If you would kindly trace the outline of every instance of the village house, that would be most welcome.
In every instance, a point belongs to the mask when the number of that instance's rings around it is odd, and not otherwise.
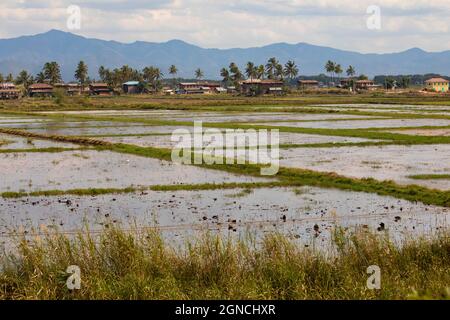
[[[123,92],[127,94],[138,94],[143,92],[144,85],[143,87],[139,81],[129,81],[122,84],[122,86]]]
[[[38,96],[41,97],[45,97],[52,96],[53,94],[53,86],[49,84],[41,83],[35,83],[37,84],[33,84],[28,87],[28,94],[30,97],[34,97]]]
[[[375,81],[369,80],[357,80],[355,85],[357,90],[372,90],[381,89],[382,87],[382,85],[378,85],[373,82]]]
[[[449,90],[449,81],[443,78],[432,78],[430,79],[425,81],[426,87],[426,89],[430,91],[441,92],[448,92]]]
[[[81,85],[80,85],[76,83],[71,83],[67,84],[63,83],[58,83],[54,85],[54,88],[58,88],[64,90],[66,94],[72,96],[81,94],[82,89]]]
[[[215,93],[216,89],[220,87],[220,83],[202,82],[196,82],[194,83],[180,83],[178,87],[177,93],[182,94],[204,94]]]
[[[0,86],[0,99],[18,99],[20,94],[19,90],[17,90],[14,84],[10,83],[1,83]]]
[[[89,89],[90,95],[110,95],[112,94],[112,90],[110,89],[106,83],[92,83],[91,85],[90,83]]]
[[[284,83],[283,81],[267,79],[262,80],[260,79],[249,79],[241,82],[241,93],[248,95],[269,94],[283,94],[283,89]]]
[[[315,80],[298,80],[298,82],[299,88],[303,90],[308,89],[317,89],[319,86],[319,82]]]

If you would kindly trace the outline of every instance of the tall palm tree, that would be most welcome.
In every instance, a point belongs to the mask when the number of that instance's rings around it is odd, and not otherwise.
[[[87,82],[88,74],[88,68],[84,61],[80,61],[75,72],[74,78],[78,80],[80,84],[82,89],[81,89],[83,92],[84,87]]]
[[[247,78],[250,78],[252,80],[257,77],[257,70],[254,63],[252,62],[248,62],[246,66],[245,73],[247,76]]]
[[[175,87],[175,76],[177,75],[178,71],[177,67],[175,65],[171,65],[169,69],[169,74],[172,75],[173,79],[173,84]]]
[[[46,79],[45,75],[42,71],[37,74],[35,79],[37,83],[44,83]]]
[[[269,79],[273,79],[274,77],[275,71],[276,69],[279,64],[278,60],[274,57],[273,57],[269,59],[266,65],[266,72]]]
[[[151,66],[149,67],[145,67],[142,72],[142,75],[143,79],[152,84],[153,89],[157,92],[159,88],[161,83],[160,81],[163,77],[163,74],[160,68],[159,68]]]
[[[330,60],[328,60],[325,66],[325,68],[326,72],[330,74],[332,80],[333,82],[333,74],[335,70],[335,62],[333,62]]]
[[[98,70],[98,74],[100,79],[101,79],[102,82],[106,82],[107,75],[107,71],[110,71],[103,66],[100,66]]]
[[[285,74],[284,72],[283,65],[279,64],[278,63],[275,67],[275,71],[274,74],[276,78],[283,81],[284,79]]]
[[[203,71],[199,68],[195,71],[195,77],[197,80],[201,80],[204,76],[204,75]]]
[[[285,65],[285,69],[284,70],[285,74],[290,80],[291,81],[298,75],[299,71],[298,67],[297,66],[294,61],[289,60]]]
[[[228,85],[230,83],[231,79],[229,70],[226,68],[222,68],[220,72],[220,76],[224,79],[222,80],[224,84],[224,85]]]
[[[62,81],[61,73],[59,64],[57,62],[53,61],[53,62],[46,62],[43,68],[43,73],[45,77],[45,81],[46,79],[50,84],[54,84]]]
[[[15,84],[21,85],[21,84],[26,88],[33,83],[33,78],[26,70],[22,70],[17,77],[15,82],[17,83]]]
[[[237,86],[242,79],[244,78],[242,73],[236,63],[232,62],[229,67],[231,80],[233,81],[235,86]]]
[[[264,65],[259,65],[257,68],[257,78],[260,79],[264,79],[265,73],[265,69]]]
[[[350,78],[354,76],[356,73],[356,72],[355,68],[351,65],[347,68],[346,72],[347,76],[351,77]]]
[[[343,72],[343,70],[340,64],[336,64],[335,66],[335,70],[334,71],[338,78],[338,81],[340,76]]]

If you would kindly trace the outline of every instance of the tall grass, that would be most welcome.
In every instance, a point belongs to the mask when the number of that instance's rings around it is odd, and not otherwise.
[[[84,232],[70,238],[62,234],[50,235],[29,240],[22,239],[15,253],[2,256],[0,267],[0,298],[7,299],[359,299],[450,298],[450,237],[447,233],[433,240],[417,240],[398,247],[385,238],[368,233],[359,232],[353,235],[345,235],[343,230],[336,232],[334,239],[335,253],[331,258],[300,246],[280,235],[269,235],[260,241],[248,240],[234,241],[207,234],[179,249],[166,244],[159,233],[152,231],[142,233],[108,229],[96,237]],[[70,291],[65,284],[68,275],[64,272],[69,265],[78,265],[81,270],[81,290]],[[381,269],[381,290],[369,290],[365,284],[369,275],[365,272],[370,265],[378,265]]]

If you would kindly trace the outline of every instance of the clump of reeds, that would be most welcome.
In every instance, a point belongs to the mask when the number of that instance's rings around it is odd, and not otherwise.
[[[336,232],[333,242],[335,251],[331,257],[302,246],[280,235],[269,235],[260,241],[227,239],[207,234],[183,248],[175,248],[166,244],[160,234],[154,231],[132,232],[112,228],[94,236],[87,232],[69,236],[61,234],[49,234],[41,237],[23,236],[15,252],[2,256],[0,266],[0,298],[7,299],[363,299],[450,298],[450,237],[447,233],[430,240],[416,240],[397,246],[385,238],[365,232],[349,235],[342,231]],[[371,290],[367,288],[367,267],[375,264],[381,268],[381,290]],[[66,285],[68,275],[65,270],[71,265],[78,265],[81,271],[81,289],[70,291]]]

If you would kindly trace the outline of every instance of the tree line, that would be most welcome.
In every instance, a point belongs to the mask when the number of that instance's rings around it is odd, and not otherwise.
[[[231,62],[228,67],[225,67],[220,70],[220,76],[224,85],[229,86],[233,85],[237,86],[240,81],[247,79],[253,80],[258,79],[262,80],[267,79],[291,82],[299,76],[299,68],[294,61],[290,60],[283,65],[274,57],[268,59],[267,63],[258,65],[250,61],[246,64],[244,70],[241,70],[235,62]],[[117,68],[111,69],[101,66],[98,70],[98,76],[100,81],[106,83],[112,88],[118,87],[123,83],[129,81],[138,81],[143,85],[155,90],[159,90],[162,86],[164,78],[164,73],[160,68],[153,66],[146,67],[141,70],[135,69],[127,65]],[[26,88],[33,83],[48,83],[53,85],[62,82],[61,69],[57,62],[53,61],[44,64],[42,70],[34,76],[24,69],[19,73],[15,79],[11,73],[4,77],[0,72],[0,82],[10,82],[18,85],[22,85]],[[423,84],[426,79],[438,75],[430,74],[428,75],[392,76],[376,76],[374,80],[377,83],[384,84],[386,88],[399,87],[405,88],[411,84]],[[329,77],[322,77],[326,82],[339,80],[344,72],[341,64],[328,60],[325,65],[324,68]],[[84,61],[80,61],[77,66],[74,74],[74,78],[78,84],[84,86],[94,82],[88,75],[88,66]],[[175,65],[171,65],[167,71],[175,85],[176,81],[176,77],[179,71]],[[351,65],[344,71],[351,80],[356,76],[356,69]],[[195,79],[200,80],[204,78],[204,72],[199,67],[193,74]],[[361,74],[356,79],[367,79],[367,76]],[[321,77],[320,75],[312,77],[301,77],[306,79]]]
[[[245,79],[245,75],[249,79],[270,79],[283,80],[287,79],[292,80],[298,75],[299,70],[294,61],[288,61],[284,66],[274,57],[269,59],[266,64],[257,66],[252,62],[248,62],[243,73],[239,68],[236,63],[232,62],[228,68],[223,68],[219,71],[225,85],[229,85]],[[98,70],[98,76],[100,81],[108,84],[110,87],[115,88],[128,81],[137,81],[157,90],[161,87],[164,74],[160,68],[152,66],[145,67],[141,70],[135,69],[127,65],[121,67],[112,69],[101,66]],[[44,64],[43,69],[34,76],[24,69],[18,74],[16,78],[10,73],[5,78],[0,72],[0,82],[9,82],[26,87],[34,83],[48,83],[52,85],[58,83],[62,83],[61,69],[59,63],[52,61]],[[83,86],[95,82],[88,75],[89,72],[88,67],[84,61],[80,61],[77,66],[74,74],[74,78],[78,84]],[[171,65],[168,69],[168,73],[172,78],[174,85],[179,70],[175,65]],[[204,72],[199,68],[194,71],[195,79],[200,80],[204,78]]]

